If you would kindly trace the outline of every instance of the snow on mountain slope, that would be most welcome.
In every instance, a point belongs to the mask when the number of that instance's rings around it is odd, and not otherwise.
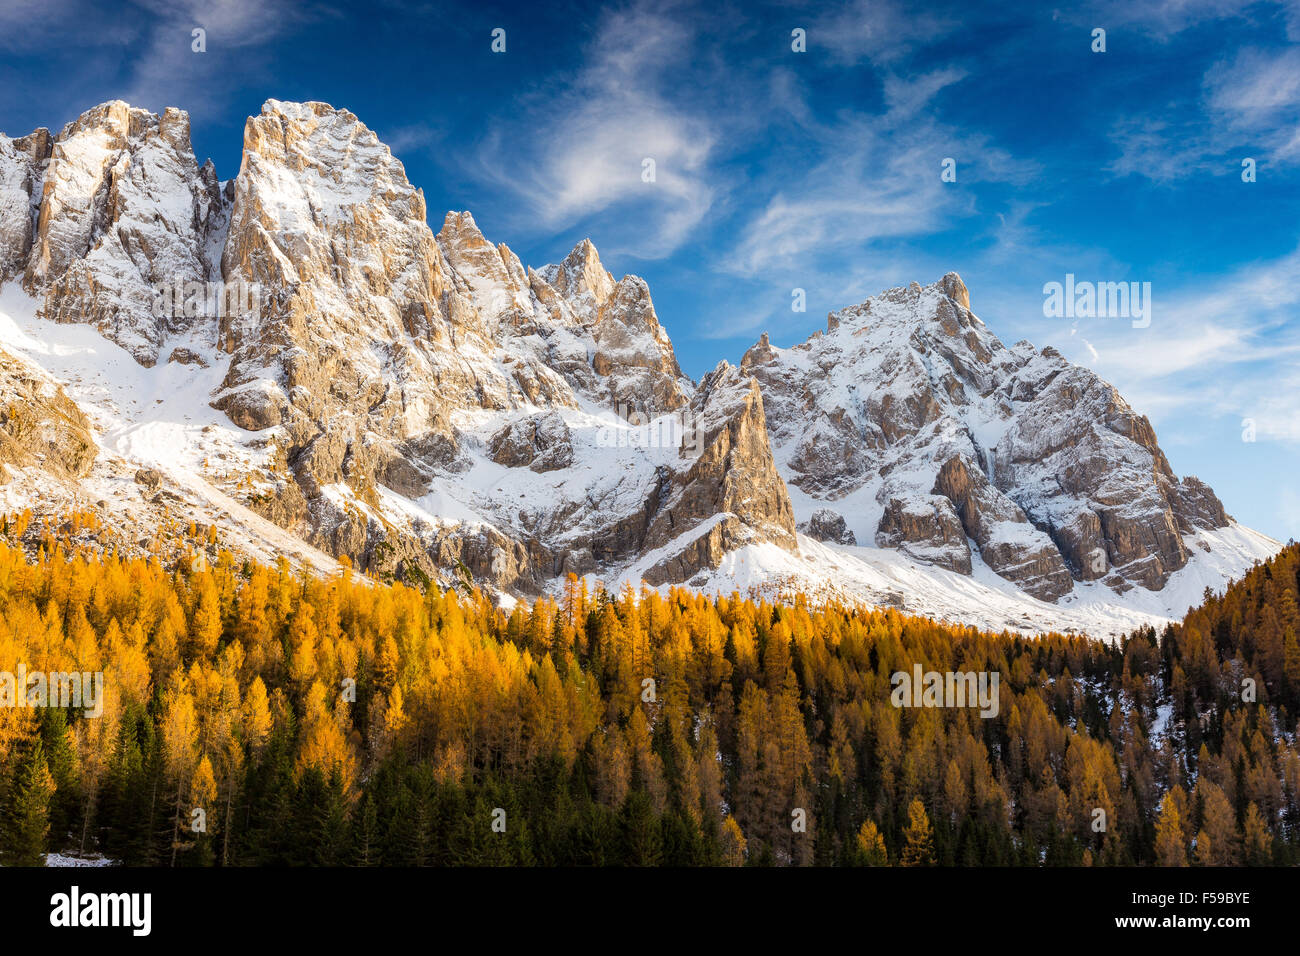
[[[219,364],[198,375],[190,365],[142,366],[125,350],[86,325],[62,324],[36,317],[39,303],[12,283],[0,288],[0,354],[7,354],[59,382],[89,420],[100,453],[89,473],[75,482],[59,479],[47,469],[9,469],[9,481],[0,482],[0,510],[15,511],[37,504],[55,512],[99,502],[109,523],[135,539],[152,537],[170,516],[216,525],[224,532],[226,544],[239,552],[271,563],[280,555],[323,573],[338,573],[338,562],[250,510],[217,487],[224,472],[252,474],[269,463],[264,438],[239,429],[207,403],[221,373]],[[168,479],[166,490],[140,479],[138,472],[153,470]],[[217,356],[200,342],[186,337],[185,344]]]
[[[78,490],[82,497],[99,495],[116,519],[146,534],[151,518],[133,474],[140,468],[158,469],[190,513],[219,525],[237,549],[269,561],[280,554],[323,572],[338,573],[336,561],[248,509],[223,489],[226,474],[254,475],[272,465],[267,433],[239,430],[207,402],[224,373],[220,355],[209,344],[191,337],[173,340],[214,361],[208,369],[170,364],[147,369],[91,328],[58,324],[34,317],[36,302],[12,285],[0,292],[0,348],[54,375],[93,422],[103,459]],[[1234,523],[1225,528],[1199,531],[1185,539],[1193,557],[1158,593],[1137,587],[1121,597],[1100,583],[1080,584],[1057,605],[1033,599],[974,558],[971,576],[915,561],[897,550],[825,544],[800,534],[796,553],[769,542],[746,544],[727,552],[716,569],[699,571],[685,583],[706,592],[751,594],[776,599],[801,591],[815,598],[858,600],[992,629],[1049,630],[1117,636],[1142,623],[1159,624],[1176,617],[1249,564],[1276,551],[1278,543]],[[425,495],[412,499],[384,487],[373,515],[417,529],[442,525],[499,527],[503,514],[512,514],[512,532],[537,532],[542,523],[560,537],[580,537],[601,512],[625,510],[639,502],[678,450],[662,436],[672,435],[678,420],[669,414],[639,427],[598,406],[562,410],[573,448],[573,461],[563,468],[541,473],[494,463],[487,451],[502,416],[463,412],[459,423],[468,448],[469,469],[452,479],[438,478]],[[733,515],[720,513],[610,573],[589,576],[617,588],[626,580],[639,584],[653,567]],[[31,476],[20,476],[0,488],[0,508],[13,509],[30,502]],[[344,483],[324,489],[341,507],[372,509]],[[816,500],[795,493],[796,514]],[[45,476],[37,477],[41,495],[53,490]],[[273,488],[270,476],[250,488]]]
[[[1072,592],[1077,582],[1102,581],[1119,594],[1136,587],[1158,592],[1190,558],[1184,537],[1197,531],[1228,527],[1231,522],[1211,490],[1196,479],[1175,477],[1146,418],[1134,412],[1112,386],[1049,348],[1039,351],[1025,341],[1008,349],[970,309],[969,292],[954,272],[932,285],[893,289],[829,316],[827,330],[790,349],[775,348],[765,336],[743,357],[742,370],[757,377],[763,387],[776,460],[789,485],[801,521],[812,507],[837,510],[861,543],[894,548],[949,570],[969,572],[975,558],[1033,596],[1052,602]]]
[[[42,293],[41,314],[60,322],[91,322],[145,365],[156,362],[160,340],[178,327],[173,317],[156,310],[157,287],[206,282],[216,276],[216,263],[210,260],[209,237],[224,230],[223,201],[212,164],[199,167],[191,150],[189,116],[173,108],[158,116],[115,100],[88,111],[51,139],[43,129],[27,138],[25,183],[36,209],[23,282],[30,291]],[[0,279],[17,272],[16,261],[0,265]]]
[[[1057,603],[1042,602],[1022,592],[977,559],[969,576],[910,559],[898,550],[828,544],[800,534],[798,556],[766,544],[751,545],[730,553],[717,569],[694,576],[687,584],[707,593],[729,594],[736,590],[748,597],[789,600],[801,592],[813,600],[835,599],[897,608],[905,612],[997,631],[1084,633],[1098,638],[1118,638],[1140,625],[1162,626],[1202,602],[1206,587],[1218,592],[1244,568],[1277,552],[1279,543],[1235,523],[1227,528],[1198,532],[1186,541],[1199,552],[1158,593],[1136,588],[1122,597],[1099,583],[1077,584],[1072,593]],[[636,580],[639,568],[634,567],[612,580],[615,588]]]
[[[116,101],[93,109],[52,137],[46,130],[0,144],[0,278],[19,278],[44,319],[92,324],[144,366],[168,365],[161,378],[206,404],[201,416],[176,409],[176,419],[107,392],[89,370],[76,386],[113,414],[131,414],[103,433],[109,450],[145,460],[172,446],[180,486],[227,434],[240,436],[209,481],[220,501],[245,507],[311,545],[379,574],[418,580],[465,568],[495,590],[537,594],[557,575],[631,560],[730,501],[738,516],[651,573],[663,577],[689,572],[741,542],[769,538],[794,547],[788,500],[771,463],[757,390],[731,372],[704,393],[682,374],[643,280],[631,275],[615,281],[585,240],[560,264],[530,271],[506,246],[488,243],[468,212],[449,213],[435,236],[421,195],[390,151],[354,114],[325,104],[270,101],[246,123],[240,174],[223,187],[192,155],[187,114],[171,109],[160,117]],[[598,432],[634,415],[654,418],[687,407],[712,430],[653,457],[602,445]],[[420,506],[431,495],[463,517],[455,521]],[[159,288],[185,288],[185,309],[162,296]],[[212,416],[208,404],[224,413],[225,422],[186,425]],[[55,343],[65,333],[47,328],[41,341]]]
[[[1172,474],[1149,423],[1098,377],[1026,342],[1006,348],[973,312],[960,277],[888,291],[829,316],[827,331],[787,350],[760,339],[737,368],[724,361],[698,384],[683,376],[644,279],[610,274],[587,239],[559,263],[528,269],[506,245],[488,242],[468,212],[449,212],[435,234],[421,194],[388,148],[352,113],[323,104],[270,101],[246,125],[240,174],[224,185],[193,157],[186,113],[151,114],[116,102],[92,109],[62,131],[0,140],[0,376],[43,430],[0,437],[0,509],[37,503],[51,513],[94,501],[126,533],[144,541],[180,513],[217,526],[237,550],[334,572],[338,556],[381,578],[448,581],[467,572],[507,602],[559,588],[568,573],[604,580],[851,597],[996,628],[1084,630],[1108,634],[1180,614],[1209,587],[1217,590],[1278,544],[1234,524],[1208,486]],[[255,294],[158,311],[158,290],[183,285],[230,287]]]

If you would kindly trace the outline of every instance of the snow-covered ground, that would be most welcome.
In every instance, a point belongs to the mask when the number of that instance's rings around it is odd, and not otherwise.
[[[79,857],[56,853],[48,853],[45,858],[45,867],[104,867],[117,865],[115,861],[102,856]]]
[[[128,515],[140,506],[134,469],[154,468],[168,477],[192,516],[230,531],[249,555],[271,561],[280,554],[322,573],[338,573],[338,562],[244,507],[228,493],[236,480],[247,478],[250,488],[270,487],[269,467],[276,430],[254,433],[240,429],[207,403],[230,361],[200,334],[169,342],[166,348],[184,347],[203,357],[207,367],[166,363],[147,369],[89,326],[50,323],[33,317],[36,304],[13,283],[0,290],[0,346],[56,377],[93,422],[102,460],[81,484],[92,500],[105,500],[110,511]],[[1201,601],[1206,586],[1218,591],[1245,567],[1276,552],[1280,543],[1239,525],[1186,536],[1192,559],[1159,593],[1135,587],[1122,595],[1099,583],[1079,584],[1058,605],[1035,600],[992,571],[974,554],[972,575],[966,576],[918,562],[894,550],[824,544],[801,534],[797,556],[769,543],[754,543],[729,554],[718,569],[697,575],[688,584],[703,591],[779,597],[799,590],[817,598],[863,601],[995,630],[1078,632],[1113,638],[1144,624],[1162,625]],[[546,531],[553,541],[582,531],[599,511],[604,517],[632,512],[644,502],[658,470],[678,450],[656,440],[666,432],[662,420],[635,428],[607,410],[587,405],[557,411],[571,432],[574,460],[570,467],[542,473],[499,465],[486,456],[486,442],[511,416],[529,415],[530,409],[507,413],[461,413],[456,423],[467,437],[469,471],[452,479],[437,479],[426,495],[414,500],[381,488],[382,519],[416,525],[488,524],[508,534],[533,533],[547,520],[561,524]],[[708,521],[671,544],[603,577],[605,585],[637,584],[649,567],[712,527]],[[871,540],[875,485],[868,485],[839,502],[858,540]],[[789,488],[797,520],[804,520],[823,501]],[[374,511],[345,485],[330,485],[324,493],[365,511]],[[23,506],[12,486],[0,485],[0,511]]]
[[[1194,556],[1187,566],[1174,574],[1162,592],[1133,588],[1121,596],[1099,582],[1077,583],[1073,591],[1056,604],[1039,601],[1020,591],[974,556],[971,577],[917,562],[894,550],[833,545],[800,535],[798,557],[770,543],[750,545],[728,555],[717,570],[690,580],[690,585],[706,592],[775,598],[802,592],[816,598],[857,601],[899,608],[909,613],[995,630],[1078,632],[1114,640],[1144,624],[1159,626],[1181,617],[1202,600],[1206,586],[1220,592],[1235,570],[1276,553],[1278,542],[1235,523],[1228,528],[1199,532],[1184,538]],[[615,590],[626,581],[639,581],[640,562],[612,581]]]
[[[0,347],[53,376],[90,419],[101,454],[92,473],[79,483],[91,501],[104,500],[110,513],[128,518],[139,509],[140,495],[133,475],[137,468],[155,469],[170,478],[187,504],[189,517],[233,531],[248,555],[272,562],[279,554],[324,573],[338,572],[338,562],[244,507],[220,488],[246,476],[252,490],[269,485],[265,471],[271,457],[267,440],[275,438],[274,430],[255,434],[239,428],[208,404],[210,392],[222,379],[229,359],[197,336],[175,339],[166,348],[184,347],[203,357],[208,367],[165,362],[148,369],[88,325],[55,323],[34,317],[36,303],[14,282],[0,288]],[[0,510],[15,510],[26,505],[21,490],[0,484]]]

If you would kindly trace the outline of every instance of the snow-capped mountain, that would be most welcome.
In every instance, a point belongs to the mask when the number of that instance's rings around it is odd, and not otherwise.
[[[1076,581],[1101,580],[1120,593],[1135,585],[1158,591],[1190,558],[1183,535],[1229,527],[1231,522],[1213,491],[1196,479],[1175,477],[1146,418],[1135,413],[1112,386],[1048,348],[1040,352],[1026,341],[1007,349],[971,310],[968,290],[954,272],[933,285],[895,289],[829,315],[827,331],[791,349],[775,349],[764,338],[746,353],[740,369],[760,380],[782,475],[810,501],[842,502],[851,530],[884,547],[894,547],[947,569],[970,573],[973,550],[994,571],[1036,597],[1054,601],[1071,591]]]
[[[428,225],[424,198],[386,147],[349,111],[271,100],[246,124],[240,173],[226,184],[193,157],[186,113],[151,114],[117,102],[94,108],[59,133],[0,139],[0,373],[7,407],[0,425],[0,507],[58,510],[93,501],[125,543],[139,545],[178,510],[219,529],[226,545],[259,556],[282,554],[323,570],[345,555],[356,567],[409,580],[471,576],[509,601],[554,589],[569,572],[619,582],[809,591],[893,604],[991,627],[1084,629],[1110,633],[1181,611],[1278,545],[1233,523],[1208,486],[1172,475],[1149,424],[1094,374],[1022,342],[1008,350],[970,311],[967,291],[954,273],[932,286],[893,290],[831,315],[827,332],[789,350],[760,341],[736,368],[724,362],[697,384],[682,374],[642,278],[614,279],[586,239],[562,263],[529,269],[505,246],[488,243],[468,212],[449,213],[436,235]]]

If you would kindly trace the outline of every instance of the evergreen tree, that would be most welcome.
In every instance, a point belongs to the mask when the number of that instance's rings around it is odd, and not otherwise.
[[[934,864],[933,836],[929,819],[921,799],[914,799],[908,807],[908,823],[903,833],[904,845],[900,860],[901,866],[929,866]]]
[[[1172,793],[1166,794],[1161,804],[1159,819],[1157,823],[1155,849],[1157,864],[1161,866],[1182,867],[1188,864],[1186,847],[1184,843],[1183,828],[1179,809]]]
[[[619,814],[620,862],[628,866],[657,866],[662,862],[663,844],[660,825],[649,796],[643,789],[630,792]]]
[[[54,780],[48,768],[43,742],[38,736],[29,745],[24,756],[16,762],[0,796],[0,855],[6,866],[43,866],[50,824],[49,819],[51,800],[55,790]]]
[[[888,856],[884,840],[874,821],[866,820],[859,829],[856,838],[859,859],[864,866],[878,867],[888,865]]]

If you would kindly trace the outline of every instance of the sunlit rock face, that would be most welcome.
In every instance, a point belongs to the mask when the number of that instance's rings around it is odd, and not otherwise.
[[[643,278],[612,276],[586,238],[558,263],[529,268],[505,245],[489,242],[469,212],[448,212],[435,233],[423,198],[391,151],[353,113],[324,104],[270,101],[246,123],[240,170],[226,183],[192,154],[188,114],[171,108],[158,115],[114,101],[91,109],[61,131],[0,138],[0,283],[21,283],[43,319],[92,326],[145,367],[159,365],[216,382],[206,400],[273,463],[248,507],[309,543],[371,571],[445,578],[449,568],[502,592],[533,595],[567,574],[630,574],[655,583],[687,581],[749,545],[775,546],[776,556],[800,554],[789,487],[797,489],[802,533],[831,547],[881,547],[958,574],[973,574],[980,562],[1027,594],[1054,602],[1080,582],[1159,589],[1188,561],[1187,535],[1230,522],[1211,488],[1173,474],[1150,425],[1104,381],[1049,349],[1003,345],[972,311],[969,290],[954,272],[931,285],[893,289],[829,315],[827,330],[790,349],[777,348],[764,334],[736,368],[724,362],[697,384],[683,374]],[[5,444],[7,461],[48,464],[72,480],[97,461],[89,425],[69,398],[16,366],[7,372],[42,437]]]
[[[1173,474],[1147,419],[1135,413],[1112,386],[1049,348],[1039,351],[1024,341],[1008,349],[971,311],[969,291],[952,272],[933,285],[893,289],[830,315],[827,330],[790,349],[775,349],[765,337],[747,352],[740,368],[760,381],[777,460],[788,483],[830,503],[851,494],[876,530],[876,543],[949,569],[969,573],[972,546],[994,571],[1036,596],[1054,601],[1079,581],[1102,580],[1119,591],[1135,585],[1157,590],[1189,559],[1182,535],[1199,528],[1224,528],[1229,519],[1210,488],[1191,476],[1181,481]]]

